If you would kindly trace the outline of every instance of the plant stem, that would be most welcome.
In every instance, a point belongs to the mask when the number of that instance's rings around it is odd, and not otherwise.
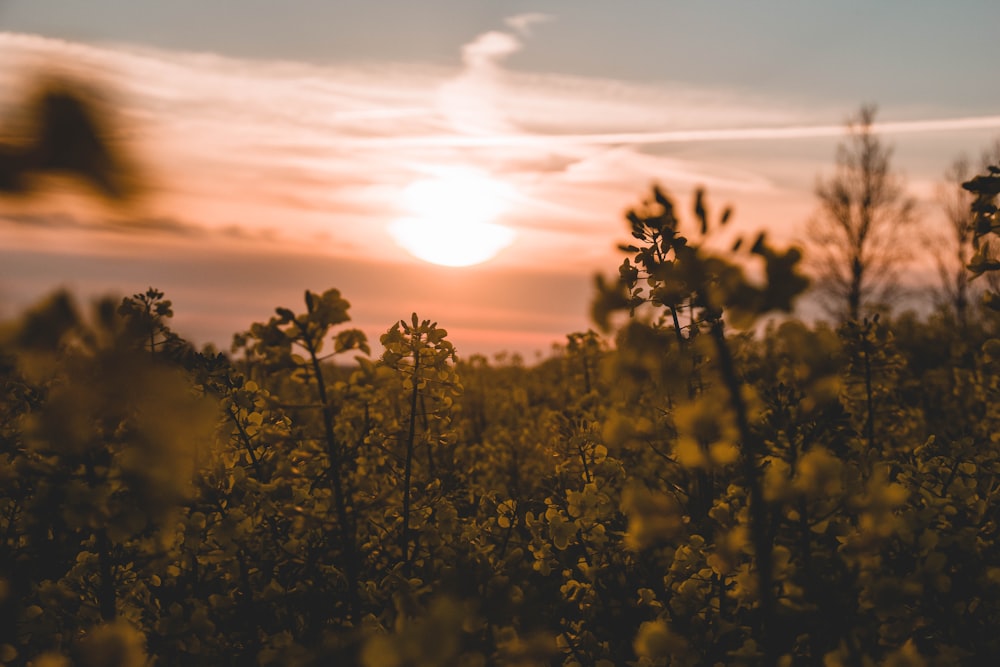
[[[412,463],[415,442],[417,405],[419,396],[420,348],[420,333],[415,333],[416,338],[412,342],[414,360],[408,429],[404,470],[404,488],[402,518],[403,523],[400,540],[400,546],[403,562],[409,565],[410,514]]]
[[[348,601],[351,618],[358,619],[360,610],[360,601],[358,590],[359,569],[355,544],[356,538],[354,529],[350,519],[347,495],[342,477],[342,453],[334,432],[333,415],[317,351],[316,344],[307,331],[302,330],[302,342],[309,355],[316,382],[317,397],[320,403],[324,427],[324,433],[331,467],[330,476],[333,486],[335,506],[340,527],[346,582],[348,590]]]
[[[761,455],[762,447],[750,428],[746,406],[742,396],[741,382],[736,373],[732,354],[725,337],[722,320],[718,319],[712,325],[710,330],[719,358],[719,369],[728,390],[743,445],[741,460],[742,471],[750,494],[751,537],[756,557],[757,566],[760,619],[760,644],[764,653],[762,665],[770,667],[777,664],[777,650],[774,633],[774,609],[772,547],[767,513],[758,461]]]
[[[101,616],[105,622],[111,622],[115,620],[117,615],[116,606],[116,593],[113,576],[113,565],[111,551],[112,546],[105,529],[101,527],[96,534],[96,544],[98,552],[98,560],[100,579],[98,593],[98,598]]]
[[[862,345],[862,351],[864,363],[866,394],[867,417],[866,422],[866,434],[868,442],[869,456],[874,449],[874,408],[872,371],[870,355],[870,344],[865,330]]]

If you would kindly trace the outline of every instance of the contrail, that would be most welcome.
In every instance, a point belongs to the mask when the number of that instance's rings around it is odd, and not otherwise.
[[[781,127],[767,127],[580,134],[511,134],[489,135],[460,134],[346,139],[347,144],[368,148],[445,147],[527,147],[549,148],[565,145],[638,145],[677,143],[799,139],[843,136],[846,131],[844,124],[834,125],[796,125]],[[874,123],[872,127],[873,131],[884,134],[914,134],[966,130],[991,129],[1000,128],[1000,115]]]
[[[577,135],[577,141],[585,141],[590,136],[592,143],[664,143],[751,140],[818,138],[844,135],[846,126],[841,125],[803,125],[766,128],[745,128],[604,134],[600,135]],[[1000,116],[958,118],[875,123],[871,126],[874,132],[886,134],[921,133],[962,130],[1000,128]]]

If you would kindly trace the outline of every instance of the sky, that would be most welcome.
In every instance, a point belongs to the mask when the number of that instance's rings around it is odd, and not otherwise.
[[[32,201],[0,199],[0,317],[8,318],[56,287],[69,287],[84,299],[161,288],[175,304],[174,328],[193,341],[227,346],[232,334],[269,317],[276,305],[302,309],[302,291],[338,288],[352,304],[352,321],[373,339],[413,311],[447,328],[461,355],[515,351],[530,359],[587,327],[595,273],[613,274],[622,258],[615,245],[628,239],[623,214],[659,183],[688,211],[695,188],[705,186],[712,210],[733,206],[735,234],[766,230],[778,243],[801,243],[816,208],[816,179],[829,174],[845,122],[864,104],[878,104],[878,132],[894,149],[894,162],[917,200],[927,235],[941,224],[935,195],[947,166],[963,152],[974,159],[1000,136],[1000,95],[994,82],[1000,5],[994,2],[850,1],[834,3],[723,0],[715,2],[548,0],[320,1],[227,0],[138,3],[121,0],[0,0],[0,130],[38,74],[54,72],[99,87],[117,116],[119,132],[147,188],[141,200],[125,209],[102,205],[67,183]],[[450,249],[452,263],[475,261],[477,249],[495,257],[466,267],[438,266],[419,256]]]

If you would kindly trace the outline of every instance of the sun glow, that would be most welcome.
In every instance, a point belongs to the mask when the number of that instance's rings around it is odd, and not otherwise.
[[[494,257],[513,242],[515,234],[510,228],[495,222],[508,208],[512,192],[511,187],[493,179],[484,173],[468,168],[454,168],[437,172],[434,177],[414,182],[403,190],[403,204],[411,215],[394,221],[388,229],[399,245],[418,258],[439,265],[458,267],[482,263]]]

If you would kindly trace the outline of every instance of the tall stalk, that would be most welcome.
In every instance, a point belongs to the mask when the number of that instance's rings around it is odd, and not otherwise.
[[[741,468],[750,496],[751,539],[757,563],[758,595],[760,614],[760,641],[764,654],[762,665],[769,667],[777,664],[778,653],[774,635],[774,611],[772,547],[768,515],[764,497],[762,480],[758,463],[764,451],[762,444],[751,430],[742,393],[742,382],[736,373],[732,353],[725,337],[722,319],[717,319],[711,326],[710,331],[719,359],[719,370],[728,391],[743,446],[740,460]]]
[[[402,556],[402,562],[408,567],[409,561],[411,486],[413,456],[415,444],[417,407],[419,395],[420,349],[419,345],[421,334],[416,331],[412,345],[414,360],[408,427],[404,468],[402,522],[402,529],[400,537],[400,548]]]
[[[360,611],[360,600],[358,592],[359,567],[356,545],[356,534],[349,512],[349,503],[342,476],[343,470],[343,453],[334,431],[334,417],[318,354],[316,341],[303,329],[302,341],[307,352],[315,379],[317,398],[320,403],[324,429],[324,437],[330,463],[330,477],[334,494],[335,511],[337,515],[342,545],[350,614],[353,619],[358,619]],[[307,299],[307,306],[311,314],[314,307],[311,299]]]

